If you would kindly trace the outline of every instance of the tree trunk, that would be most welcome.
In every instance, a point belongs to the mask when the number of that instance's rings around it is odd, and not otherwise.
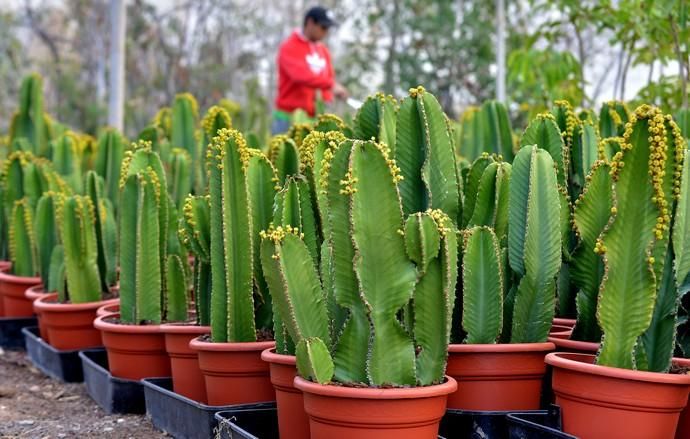
[[[109,125],[123,132],[124,124],[124,84],[125,48],[126,12],[125,0],[110,0],[111,33],[110,56],[110,88],[108,117]]]

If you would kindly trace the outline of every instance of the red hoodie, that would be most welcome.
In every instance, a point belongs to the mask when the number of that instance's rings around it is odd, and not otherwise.
[[[334,84],[334,73],[331,62],[330,53],[325,45],[309,41],[297,29],[280,46],[277,59],[278,65],[278,94],[275,105],[278,110],[290,113],[299,108],[305,110],[310,116],[314,116],[316,95],[316,91],[320,89],[322,99],[328,102],[332,100],[332,88]]]

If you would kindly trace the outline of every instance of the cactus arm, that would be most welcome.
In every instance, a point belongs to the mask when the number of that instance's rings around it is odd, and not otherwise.
[[[34,225],[34,231],[38,253],[38,260],[41,278],[44,285],[51,285],[50,275],[51,259],[54,247],[59,243],[59,229],[56,220],[56,199],[59,195],[49,193],[45,193],[39,200],[37,204]],[[46,291],[54,291],[49,289]]]
[[[192,182],[190,173],[190,169],[193,169],[191,158],[187,150],[180,148],[173,148],[171,152],[170,165],[170,171],[169,192],[176,206],[182,206],[187,196],[192,191]]]
[[[310,255],[314,261],[318,261],[318,256],[319,246],[317,238],[318,233],[314,207],[312,201],[310,186],[304,178],[300,177],[290,177],[286,182],[285,188],[276,196],[274,220],[274,224],[285,226],[289,225],[297,228],[304,236],[304,240],[310,251]]]
[[[370,383],[375,385],[388,384],[415,385],[415,353],[412,341],[397,319],[396,314],[412,297],[416,277],[414,267],[405,254],[404,238],[399,234],[403,224],[396,184],[396,175],[383,148],[371,142],[359,142],[354,144],[350,160],[350,179],[344,182],[344,191],[351,191],[351,216],[352,238],[355,249],[354,265],[363,302],[367,310],[374,335],[370,341],[369,355],[367,361],[367,373]]]
[[[482,125],[484,136],[484,148],[490,148],[493,153],[501,154],[507,161],[512,161],[514,156],[513,145],[512,130],[507,110],[504,104],[496,101],[488,101],[483,104],[481,109]]]
[[[153,323],[161,323],[161,311],[162,278],[161,273],[164,268],[160,265],[166,261],[161,258],[161,241],[165,241],[166,236],[163,232],[163,224],[160,220],[160,212],[162,205],[166,204],[166,197],[165,188],[158,183],[154,183],[153,172],[149,171],[148,175],[144,174],[139,177],[139,190],[141,194],[138,200],[138,212],[136,226],[136,234],[139,239],[136,250],[136,299],[137,321],[149,321]]]
[[[610,166],[601,160],[594,164],[587,178],[588,181],[575,204],[574,217],[575,230],[580,238],[579,244],[572,256],[571,267],[571,279],[579,290],[576,297],[577,315],[577,321],[571,337],[575,340],[599,342],[601,337],[601,331],[596,320],[597,299],[600,285],[604,274],[604,265],[601,256],[595,253],[595,246],[598,238],[608,222],[611,212],[612,203]]]
[[[412,213],[426,210],[428,196],[422,180],[421,171],[425,159],[424,144],[424,136],[422,130],[422,122],[420,118],[416,100],[412,98],[407,98],[402,101],[397,114],[396,131],[395,158],[397,165],[401,168],[401,172],[404,178],[398,185],[403,206],[404,213],[408,215]]]
[[[12,273],[18,276],[35,276],[37,273],[36,266],[35,237],[33,231],[33,215],[27,199],[24,198],[15,202],[11,215],[10,230],[10,253],[12,264]]]
[[[58,291],[58,302],[63,303],[67,300],[65,288],[65,281],[64,250],[62,245],[58,244],[53,249],[51,256],[50,266],[49,283],[45,284],[46,291]]]
[[[31,74],[24,78],[21,85],[19,110],[12,120],[9,133],[11,141],[16,138],[25,137],[32,144],[33,150],[37,155],[45,155],[48,140],[46,135],[45,118],[43,110],[42,78],[37,74]]]
[[[682,176],[672,233],[672,239],[675,256],[674,262],[675,266],[677,287],[680,288],[688,283],[688,276],[690,273],[690,159],[686,154],[683,163]]]
[[[118,182],[120,177],[121,165],[124,158],[124,148],[122,136],[119,132],[113,129],[107,129],[99,139],[97,152],[94,169],[104,180],[105,190],[104,188],[105,196],[115,203],[118,199]]]
[[[498,339],[502,329],[503,295],[503,274],[502,259],[497,238],[492,229],[485,227],[473,227],[466,232],[463,254],[463,303],[462,326],[467,335],[465,342],[472,344],[482,344],[495,343]]]
[[[599,141],[594,126],[589,122],[584,122],[580,129],[576,130],[570,155],[569,192],[571,199],[577,199],[585,186],[586,181],[586,177],[597,159],[599,154]]]
[[[523,148],[516,157],[516,163],[511,181],[516,183],[517,191],[513,192],[511,187],[511,209],[516,208],[519,216],[524,210],[527,217],[523,228],[516,231],[524,237],[523,255],[525,272],[516,291],[511,336],[512,342],[541,342],[546,340],[554,317],[555,281],[561,262],[560,204],[554,162],[549,153],[534,146]],[[519,157],[525,157],[529,162],[529,168],[516,165]],[[527,187],[527,193],[522,192],[523,187]]]
[[[245,162],[249,158],[240,156],[248,153],[246,143],[238,132],[232,132],[225,142],[221,161],[222,167],[222,241],[224,248],[224,263],[227,297],[225,311],[227,315],[227,340],[231,342],[252,341],[256,340],[253,293],[253,270],[254,258],[253,254],[251,210],[248,185],[246,177]]]
[[[101,291],[107,291],[110,286],[115,284],[117,277],[116,265],[117,253],[117,228],[113,206],[111,202],[103,195],[105,187],[105,183],[101,177],[93,171],[87,171],[85,186],[87,195],[91,200],[95,209],[95,217],[96,237],[98,248],[98,262],[100,275],[102,284]]]
[[[490,164],[495,162],[494,157],[484,154],[473,162],[467,172],[464,183],[464,193],[465,197],[464,202],[464,208],[462,214],[462,224],[467,226],[472,218],[474,210],[477,205],[477,198],[483,173]]]
[[[295,175],[299,173],[299,154],[297,146],[293,140],[284,135],[278,135],[273,138],[269,146],[269,158],[275,167],[280,185],[284,185],[286,178],[291,175]]]
[[[449,217],[437,209],[419,217],[431,220],[433,227],[430,234],[419,235],[423,242],[425,236],[429,236],[431,241],[436,241],[437,235],[440,240],[438,247],[432,244],[431,248],[436,250],[436,255],[429,260],[424,273],[418,273],[418,279],[414,292],[413,306],[414,326],[414,342],[417,351],[416,364],[417,381],[419,385],[430,385],[442,381],[445,370],[453,314],[454,296],[458,273],[458,256],[457,231]],[[425,227],[420,227],[416,230],[423,231]],[[408,228],[406,222],[406,242]],[[422,244],[417,247],[429,247]],[[433,252],[426,252],[429,257]],[[417,264],[418,272],[421,264]]]
[[[396,137],[396,103],[394,98],[379,93],[368,97],[358,111],[355,117],[354,124],[354,137],[358,139],[365,140],[374,139],[389,146],[394,149]]]
[[[188,317],[187,310],[187,283],[186,274],[182,259],[176,254],[170,254],[167,259],[166,280],[167,292],[166,313],[165,317],[167,321],[177,322],[180,321],[186,321]]]
[[[80,196],[73,196],[65,199],[60,206],[58,214],[61,234],[61,240],[64,250],[64,259],[65,273],[70,300],[74,303],[94,302],[100,300],[101,282],[98,269],[96,235],[94,225],[94,209],[89,198]]]
[[[296,347],[297,365],[298,373],[304,378],[322,384],[328,384],[333,380],[335,367],[327,346],[320,338],[308,338],[300,341]]]
[[[177,94],[175,98],[172,110],[171,141],[172,148],[183,148],[189,153],[194,169],[200,168],[200,153],[195,133],[196,129],[198,114],[197,104],[194,98],[188,93]],[[195,183],[200,176],[201,171],[199,169],[196,175],[190,175],[190,185],[195,187]]]
[[[226,276],[223,233],[223,205],[221,159],[221,150],[212,145],[213,149],[209,151],[207,161],[209,180],[209,215],[210,245],[210,257],[212,289],[211,293],[210,320],[212,341],[217,342],[227,341],[227,305]]]
[[[282,320],[292,339],[297,342],[305,338],[317,337],[328,343],[330,338],[325,297],[320,284],[316,267],[312,261],[307,245],[297,235],[297,230],[289,226],[285,228],[270,229],[262,234],[261,259],[267,281]]]
[[[127,178],[122,184],[120,206],[128,206],[119,213],[119,224],[120,228],[119,235],[120,299],[120,319],[126,323],[136,323],[136,279],[137,273],[136,268],[137,238],[136,234],[137,226],[137,212],[141,203],[139,199],[142,195],[139,191],[139,182],[136,175]],[[136,208],[128,207],[135,206]]]
[[[553,117],[550,113],[544,113],[538,115],[528,126],[521,139],[521,146],[532,145],[536,145],[540,148],[546,150],[551,156],[556,165],[558,176],[558,184],[566,188],[567,174],[567,151],[560,131]]]
[[[648,176],[650,155],[656,146],[649,143],[650,132],[647,119],[642,118],[626,128],[623,149],[612,163],[614,184],[613,203],[615,210],[601,238],[604,253],[605,273],[600,289],[597,317],[604,334],[602,346],[597,359],[598,364],[630,369],[634,368],[633,352],[639,336],[650,326],[656,297],[656,288],[650,252],[654,243],[657,219],[659,215],[658,209],[652,199],[655,195],[654,188]]]

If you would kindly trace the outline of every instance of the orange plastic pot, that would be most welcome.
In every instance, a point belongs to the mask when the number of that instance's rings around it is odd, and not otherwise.
[[[275,390],[278,415],[278,425],[281,439],[301,439],[310,437],[309,419],[304,409],[303,396],[302,392],[294,387],[294,379],[297,375],[296,362],[296,357],[292,355],[283,355],[275,353],[275,349],[271,348],[262,352],[261,358],[270,365],[270,378]]]
[[[565,326],[569,326],[570,328],[574,327],[576,323],[576,319],[555,317],[553,320],[553,325]]]
[[[4,317],[29,317],[33,316],[33,304],[24,294],[27,288],[41,284],[41,277],[33,277],[17,276],[0,271],[0,298],[3,303],[3,309]]]
[[[94,326],[100,331],[108,356],[109,371],[114,377],[135,380],[151,377],[168,377],[171,373],[170,362],[165,347],[165,339],[159,325],[138,325],[118,323],[119,317],[118,313],[97,317],[94,321]]]
[[[270,381],[269,364],[260,359],[263,350],[275,347],[274,341],[262,342],[214,343],[200,337],[190,340],[190,347],[198,353],[199,366],[204,376],[208,405],[229,405],[271,401],[275,401],[275,392]]]
[[[113,299],[115,302],[104,305],[100,307],[96,310],[96,315],[99,316],[117,314],[119,314],[120,308],[120,304],[119,299]]]
[[[681,413],[679,420],[676,434],[675,439],[686,439],[690,438],[690,398],[685,408]],[[686,367],[690,367],[690,359],[678,358],[674,358],[673,362],[679,366]]]
[[[190,341],[200,335],[210,334],[210,326],[198,326],[191,324],[171,323],[161,325],[161,330],[164,334],[166,350],[170,359],[173,387],[174,392],[191,399],[203,403],[207,402],[204,378],[199,367],[197,351],[190,348]]]
[[[547,355],[545,360],[553,369],[552,385],[556,398],[556,403],[562,408],[563,430],[582,439],[596,439],[600,438],[615,439],[673,439],[675,435],[680,413],[687,404],[690,391],[690,375],[647,372],[594,365],[595,355],[557,352]]]
[[[0,272],[7,272],[10,270],[12,265],[10,261],[0,260]],[[0,317],[4,317],[4,306],[1,291],[0,294]]]
[[[600,343],[571,340],[568,338],[563,338],[549,334],[548,341],[553,343],[556,347],[556,352],[584,353],[582,354],[594,354],[600,349]]]
[[[565,339],[569,339],[573,331],[573,327],[566,326],[562,325],[552,325],[549,333],[549,337]]]
[[[495,411],[535,410],[539,408],[542,383],[546,368],[543,357],[555,348],[552,342],[540,343],[508,344],[451,344],[448,349],[449,353],[446,373],[457,381],[457,391],[448,396],[448,408],[468,410]]]
[[[29,288],[25,292],[25,297],[29,300],[35,305],[36,300],[50,294],[45,292],[42,285],[37,285]],[[47,342],[49,342],[48,333],[45,327],[45,323],[41,315],[37,310],[35,306],[33,306],[33,310],[36,315],[39,329],[40,337]]]
[[[440,421],[445,412],[448,395],[457,390],[457,383],[449,376],[443,384],[425,387],[405,388],[363,388],[316,384],[296,376],[294,382],[295,387],[303,392],[304,408],[309,416],[311,438],[344,439],[436,439]]]
[[[34,303],[34,307],[40,316],[48,335],[48,341],[50,345],[59,350],[76,350],[94,347],[102,346],[101,332],[93,326],[97,309],[102,306],[113,303],[117,299],[104,300],[93,302],[74,304],[57,302],[58,294],[53,293],[37,299]]]

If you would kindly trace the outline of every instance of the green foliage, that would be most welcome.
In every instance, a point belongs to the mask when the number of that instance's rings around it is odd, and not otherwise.
[[[20,94],[19,108],[13,117],[10,126],[9,135],[11,144],[15,139],[24,138],[32,145],[31,152],[40,156],[47,156],[50,127],[50,122],[44,114],[43,107],[43,81],[39,74],[32,74],[25,77],[22,82]]]

